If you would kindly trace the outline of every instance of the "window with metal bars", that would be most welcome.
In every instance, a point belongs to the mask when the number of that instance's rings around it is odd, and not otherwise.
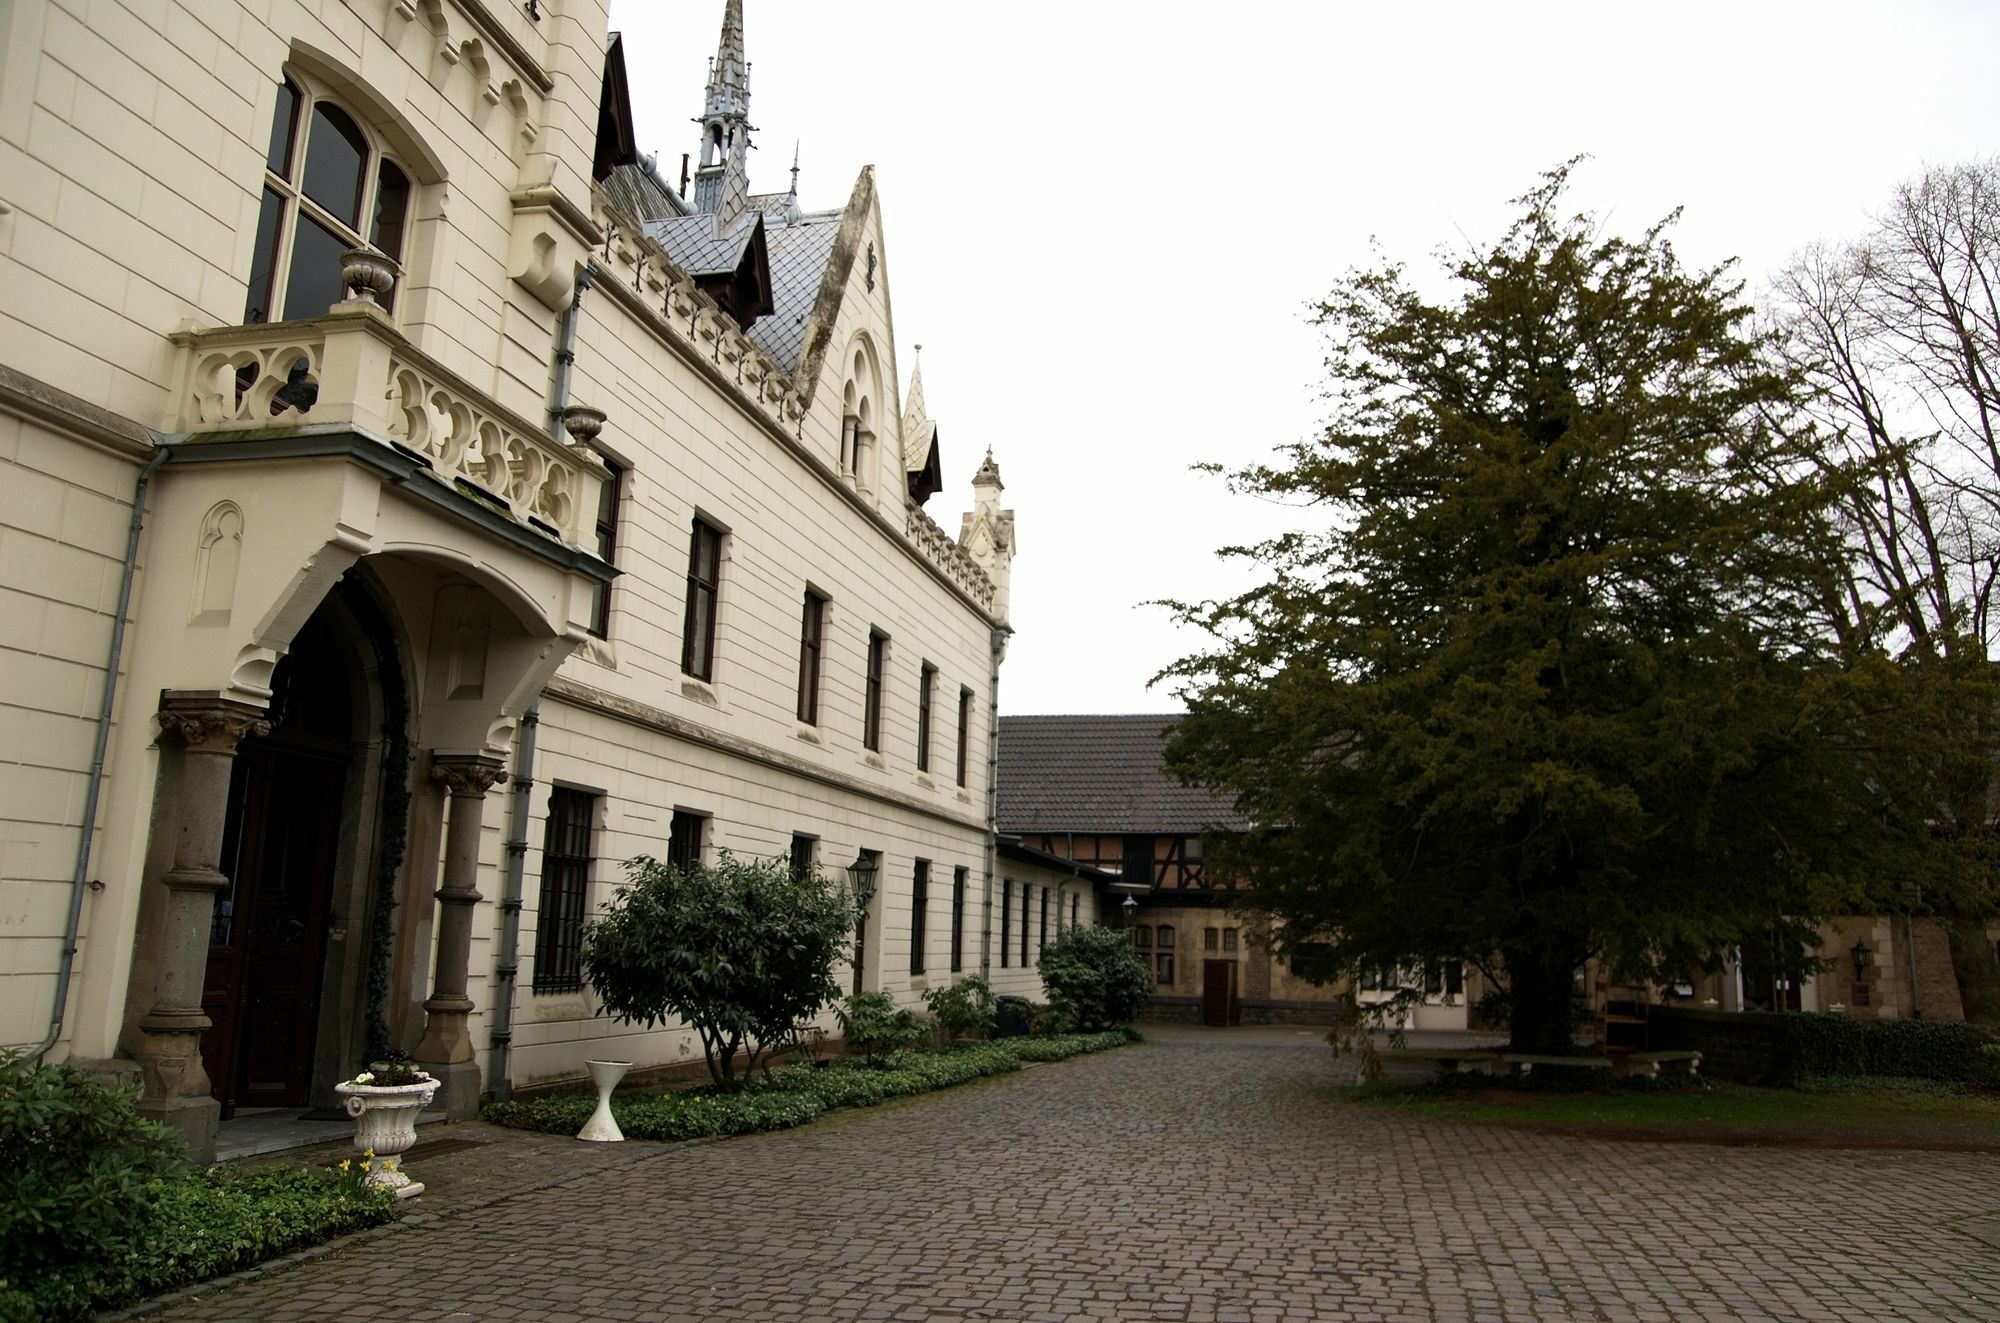
[[[803,834],[795,834],[792,838],[790,853],[790,870],[793,880],[802,882],[811,877],[815,870],[815,858],[817,838]]]
[[[697,517],[693,524],[687,583],[682,669],[687,676],[704,681],[713,680],[715,623],[718,594],[721,532]]]
[[[968,868],[958,867],[954,871],[952,900],[949,959],[950,972],[960,972],[962,968],[964,915],[968,875]]]
[[[588,878],[592,857],[592,834],[597,796],[585,791],[557,787],[552,790],[545,827],[542,871],[536,927],[533,990],[537,992],[575,991],[582,987],[580,959],[581,938],[588,897]]]
[[[914,862],[911,906],[910,973],[914,975],[924,974],[926,967],[928,887],[930,865],[928,860],[918,859]]]

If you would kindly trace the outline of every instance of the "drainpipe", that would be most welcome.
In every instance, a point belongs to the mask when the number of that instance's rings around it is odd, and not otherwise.
[[[498,908],[501,920],[495,967],[496,993],[489,1039],[490,1057],[487,1076],[494,1099],[504,1101],[511,1096],[510,1056],[524,882],[539,715],[539,697],[524,714],[514,770],[510,777],[510,815],[502,891]],[[562,445],[565,436],[564,413],[569,404],[576,332],[583,298],[593,282],[597,267],[588,261],[577,273],[571,303],[563,314],[557,337],[547,430],[551,441]]]
[[[496,995],[489,1041],[491,1053],[488,1076],[495,1101],[506,1101],[511,1095],[510,1054],[514,1000],[517,983],[520,918],[523,907],[525,855],[527,851],[539,711],[539,700],[524,714],[514,770],[509,783],[511,795],[508,839],[505,844],[505,866],[500,903],[501,927],[495,967]]]
[[[30,1065],[41,1059],[60,1037],[78,944],[84,893],[89,886],[88,871],[113,712],[126,623],[136,571],[146,498],[152,477],[172,455],[169,447],[158,446],[137,477],[116,609],[107,658],[106,674],[97,722],[93,760],[88,779],[64,939],[60,956],[49,1026],[45,1039],[24,1058]]]
[[[985,879],[981,952],[981,978],[990,980],[993,898],[993,890],[997,861],[997,783],[999,760],[997,721],[997,703],[1000,666],[1011,630],[1002,624],[990,632],[989,715],[989,747],[987,763]]]

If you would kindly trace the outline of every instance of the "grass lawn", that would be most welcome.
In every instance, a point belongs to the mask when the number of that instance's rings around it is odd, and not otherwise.
[[[1706,1086],[1660,1090],[1615,1088],[1567,1093],[1462,1086],[1418,1087],[1367,1085],[1338,1091],[1344,1100],[1387,1111],[1471,1124],[1503,1126],[1613,1139],[1832,1147],[1909,1148],[2000,1151],[2000,1094],[1974,1092],[1911,1079],[1823,1080],[1801,1091],[1712,1083]]]

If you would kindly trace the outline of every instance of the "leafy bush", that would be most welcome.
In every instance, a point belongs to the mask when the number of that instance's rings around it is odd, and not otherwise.
[[[627,864],[630,882],[619,890],[609,911],[584,931],[582,969],[606,1012],[623,1021],[651,1025],[675,1017],[697,1029],[714,1084],[724,1090],[737,1090],[769,1049],[798,1042],[802,1026],[839,995],[831,973],[855,931],[856,903],[850,891],[817,873],[796,879],[787,860],[741,861],[724,852],[715,863],[683,870],[643,856]]]
[[[632,1093],[615,1095],[611,1106],[621,1129],[629,1138],[668,1141],[750,1133],[801,1125],[822,1112],[845,1107],[860,1107],[957,1085],[973,1079],[1018,1070],[1023,1063],[1053,1061],[1119,1046],[1131,1041],[1119,1030],[1091,1035],[1067,1035],[960,1045],[943,1050],[886,1050],[878,1060],[837,1060],[822,1068],[801,1064],[778,1069],[739,1093],[721,1094],[708,1089],[651,1095]],[[560,1134],[575,1134],[595,1108],[595,1094],[576,1092],[489,1104],[481,1111],[483,1120],[508,1127]]]
[[[2000,1088],[2000,1055],[1991,1051],[2000,1041],[1992,1031],[1957,1021],[1864,1018],[1834,1013],[1763,1013],[1716,1015],[1693,1012],[1656,1012],[1655,1030],[1664,1030],[1668,1046],[1688,1046],[1705,1052],[1703,1071],[1725,1077],[1792,1086],[1816,1077],[1892,1076]]]
[[[870,1064],[884,1064],[889,1053],[918,1045],[929,1035],[928,1027],[908,1008],[898,1007],[888,993],[874,991],[851,995],[836,1011],[848,1049],[861,1052]]]
[[[924,1000],[933,1018],[944,1032],[948,1042],[970,1035],[990,1037],[995,1027],[996,1001],[990,985],[984,977],[972,974],[947,987],[924,993]]]
[[[33,1291],[45,1310],[86,1309],[91,1298],[88,1276],[57,1270],[120,1261],[153,1222],[165,1179],[186,1167],[185,1149],[172,1131],[138,1116],[125,1092],[102,1085],[68,1064],[30,1066],[12,1053],[0,1055],[0,1290]]]
[[[1152,974],[1132,946],[1127,933],[1106,927],[1078,927],[1068,930],[1041,950],[1040,973],[1050,1001],[1069,1026],[1084,1032],[1098,1031],[1135,1018],[1150,996],[1154,986]]]
[[[44,1319],[83,1319],[96,1309],[106,1309],[242,1269],[346,1233],[385,1223],[396,1215],[396,1196],[376,1188],[356,1193],[331,1173],[295,1167],[217,1167],[211,1171],[182,1170],[153,1180],[147,1216],[124,1240],[89,1259],[77,1259],[0,1288],[0,1319],[12,1323]]]

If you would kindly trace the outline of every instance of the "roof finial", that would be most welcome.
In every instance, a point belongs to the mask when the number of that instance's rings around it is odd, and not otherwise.
[[[748,209],[747,157],[752,129],[747,120],[749,101],[749,67],[746,61],[742,0],[727,0],[716,56],[711,60],[703,113],[700,164],[695,176],[695,210],[717,214],[720,225],[726,229]]]
[[[791,185],[790,190],[790,196],[796,199],[798,191],[798,178],[800,167],[799,163],[800,157],[800,141],[795,139],[794,158],[790,168]]]

